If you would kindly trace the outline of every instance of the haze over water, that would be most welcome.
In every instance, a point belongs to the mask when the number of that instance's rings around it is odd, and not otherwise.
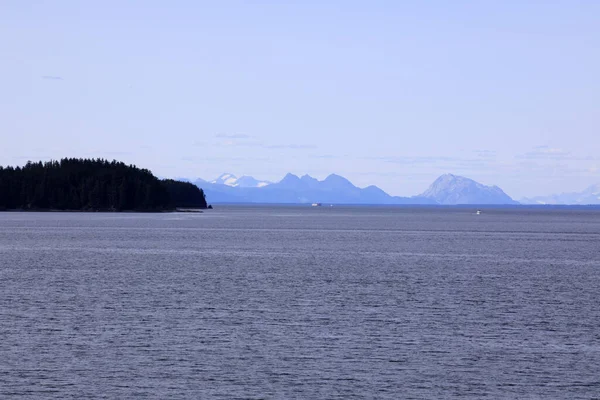
[[[600,285],[600,210],[485,209],[482,216],[467,208],[221,207],[201,214],[0,213],[0,397],[39,398],[127,398],[136,396],[159,398],[412,398],[518,398],[587,399],[600,397],[600,313],[598,289]]]

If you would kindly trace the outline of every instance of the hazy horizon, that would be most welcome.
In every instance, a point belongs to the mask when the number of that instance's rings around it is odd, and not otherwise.
[[[99,3],[6,1],[0,5],[0,35],[11,40],[2,41],[0,129],[4,138],[0,156],[0,165],[22,165],[26,162],[71,157],[99,157],[118,160],[147,168],[159,176],[213,179],[225,172],[278,182],[287,172],[322,179],[334,172],[362,187],[374,184],[392,195],[409,196],[423,192],[438,176],[450,172],[489,185],[497,185],[514,199],[582,190],[600,182],[599,134],[600,118],[600,53],[600,3],[594,1],[541,3],[512,1],[493,3],[403,2],[236,2],[103,2]]]

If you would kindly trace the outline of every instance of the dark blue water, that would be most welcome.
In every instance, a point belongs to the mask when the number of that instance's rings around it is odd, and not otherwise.
[[[394,399],[487,398],[600,399],[600,212],[591,210],[486,210],[479,216],[469,209],[225,207],[201,214],[132,214],[0,213],[0,397],[37,398],[247,398],[256,399],[385,398]]]

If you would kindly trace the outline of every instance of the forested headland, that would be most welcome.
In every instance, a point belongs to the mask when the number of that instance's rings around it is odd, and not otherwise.
[[[66,158],[59,161],[41,162],[29,162],[23,167],[0,167],[0,210],[67,210],[90,211],[141,211],[148,212],[173,210],[179,208],[208,208],[203,190],[190,183],[172,180],[161,180],[154,176],[149,170],[126,164],[122,162],[99,159],[84,159]]]

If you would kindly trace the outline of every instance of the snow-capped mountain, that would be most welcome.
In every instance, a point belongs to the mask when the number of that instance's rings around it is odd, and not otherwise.
[[[486,186],[468,178],[451,174],[445,174],[436,179],[433,183],[421,196],[432,200],[439,204],[446,205],[469,204],[519,204],[496,186]]]
[[[236,186],[237,178],[237,177],[232,174],[226,173],[224,173],[215,179],[211,181],[210,182],[210,183],[215,184],[219,184],[223,185],[232,186],[232,187]]]
[[[268,186],[272,182],[264,181],[260,181],[250,176],[243,176],[239,178],[232,174],[228,173],[223,174],[209,183],[228,186],[233,187],[242,187],[247,188],[254,187],[258,188]]]
[[[526,204],[553,205],[558,205],[562,204],[569,205],[596,205],[600,204],[600,184],[590,186],[581,192],[564,193],[545,196],[538,196],[531,198],[525,198],[521,200],[521,203]]]

